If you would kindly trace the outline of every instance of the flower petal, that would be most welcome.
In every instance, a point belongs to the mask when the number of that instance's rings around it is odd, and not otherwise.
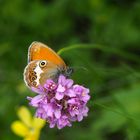
[[[30,127],[32,122],[32,118],[30,113],[28,109],[24,106],[23,106],[21,107],[20,107],[17,113],[17,114],[21,120],[22,122],[23,120],[23,123],[26,123],[24,124]]]
[[[75,97],[76,96],[75,92],[71,89],[70,89],[66,92],[66,96],[67,95],[70,97]]]
[[[57,92],[55,96],[55,97],[57,100],[61,100],[64,96],[64,93],[61,93]]]
[[[66,81],[67,88],[70,88],[73,84],[74,83],[73,80],[69,79]]]
[[[90,90],[87,88],[85,88],[84,91],[86,94],[90,94],[89,93]]]
[[[12,131],[17,135],[23,137],[25,137],[28,133],[29,132],[28,128],[24,125],[25,124],[20,121],[14,121],[11,126]]]
[[[54,114],[57,119],[59,119],[61,116],[61,111],[57,109],[58,110],[55,110]]]
[[[23,139],[26,140],[39,140],[40,132],[41,131],[35,130],[34,131],[30,131],[30,133]]]
[[[70,104],[75,104],[76,102],[74,98],[70,99],[66,102]]]
[[[77,118],[79,122],[82,121],[83,117],[82,113],[81,115],[80,113],[77,117]]]
[[[31,99],[31,100],[30,104],[35,107],[38,107],[38,103],[42,100],[43,96],[42,95],[38,95],[34,97]]]
[[[50,123],[49,127],[52,128],[56,127],[55,126],[55,122],[50,122]]]
[[[43,87],[39,86],[38,88],[32,87],[31,88],[32,91],[36,93],[40,94],[44,93],[44,91]]]
[[[51,104],[47,104],[47,106],[44,106],[44,108],[46,112],[47,116],[52,117],[53,115],[53,111],[54,111]]]
[[[65,83],[66,79],[63,75],[60,75],[58,81],[58,83],[63,85]]]
[[[57,90],[55,91],[60,92],[64,92],[65,91],[65,87],[61,86],[63,85],[58,85]]]
[[[86,102],[90,99],[90,96],[88,95],[84,95],[82,99],[85,103]]]
[[[42,119],[34,117],[33,120],[33,127],[39,129],[40,129],[45,125],[46,121]]]

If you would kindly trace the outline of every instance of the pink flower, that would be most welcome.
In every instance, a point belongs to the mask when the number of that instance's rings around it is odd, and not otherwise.
[[[48,79],[44,85],[44,88],[48,90],[48,91],[52,91],[56,89],[57,87],[56,83],[52,80],[50,79]]]
[[[64,76],[62,75],[60,75],[58,79],[58,82],[56,83],[52,80],[51,79],[47,80],[44,86],[37,88],[39,89],[34,89],[32,90],[38,93],[38,95],[34,97],[28,97],[29,102],[30,100],[30,105],[36,108],[36,117],[38,117],[48,121],[50,124],[50,128],[57,126],[59,130],[66,126],[71,126],[73,121],[80,121],[85,117],[88,115],[88,111],[87,102],[88,102],[90,98],[89,93],[89,89],[86,88],[80,85],[73,85],[73,83],[74,83],[72,79],[68,79]]]
[[[74,85],[73,88],[74,93],[83,101],[86,103],[90,98],[89,93],[89,89],[86,88],[82,86],[78,85]]]
[[[73,80],[69,79],[67,79],[62,75],[60,75],[58,81],[58,86],[56,90],[56,94],[55,97],[57,100],[61,100],[64,96],[65,95],[67,94],[67,90],[72,87],[73,83]]]
[[[61,118],[57,121],[57,125],[58,129],[61,129],[66,126],[71,126],[71,124],[67,116],[65,115],[61,116]]]

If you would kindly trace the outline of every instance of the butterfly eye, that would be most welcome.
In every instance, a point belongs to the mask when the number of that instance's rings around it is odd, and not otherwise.
[[[45,61],[41,61],[39,64],[40,67],[42,68],[46,66],[47,62]]]

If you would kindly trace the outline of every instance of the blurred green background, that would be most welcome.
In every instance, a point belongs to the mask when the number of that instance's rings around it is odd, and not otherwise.
[[[27,64],[27,54],[28,46],[34,41],[40,41],[47,44],[56,51],[62,48],[78,44],[83,45],[88,48],[75,49],[65,52],[61,55],[68,65],[75,67],[75,72],[72,77],[76,82],[90,88],[92,97],[88,105],[90,109],[89,116],[79,123],[73,123],[72,128],[65,128],[61,130],[53,129],[49,129],[48,124],[42,129],[40,139],[43,140],[99,140],[140,140],[140,55],[140,0],[36,0],[32,1],[26,0],[0,0],[0,66],[0,140],[18,140],[23,139],[17,136],[11,131],[10,126],[13,121],[18,119],[16,113],[16,109],[22,105],[27,106],[34,113],[31,107],[28,106],[28,101],[26,100],[26,96],[33,95],[25,85],[23,79],[23,72],[24,68]],[[89,49],[89,45],[95,47]],[[86,70],[79,67],[81,67],[88,69]]]

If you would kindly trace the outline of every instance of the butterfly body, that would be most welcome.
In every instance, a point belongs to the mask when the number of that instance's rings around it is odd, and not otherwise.
[[[44,44],[39,42],[33,42],[30,46],[28,52],[28,64],[25,69],[24,72],[24,80],[27,86],[31,88],[33,87],[37,88],[38,86],[43,85],[46,81],[48,79],[52,79],[56,81],[58,77],[61,73],[67,76],[72,72],[71,68],[67,67],[64,61],[50,48]]]

